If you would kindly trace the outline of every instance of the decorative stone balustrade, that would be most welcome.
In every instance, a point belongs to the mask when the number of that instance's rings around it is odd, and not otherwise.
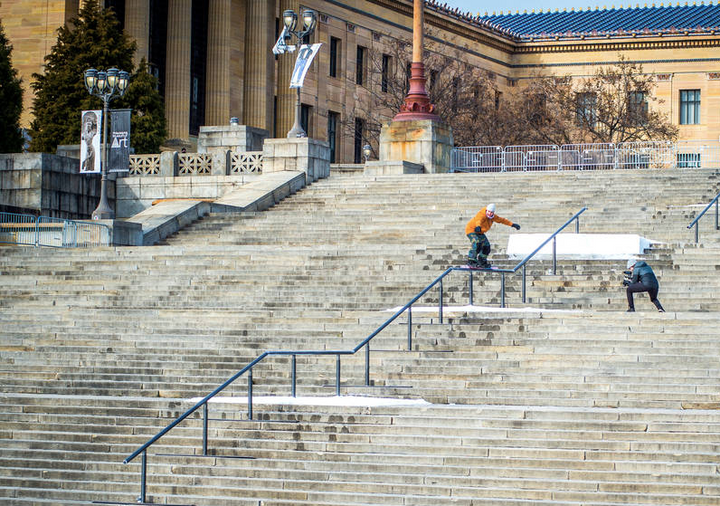
[[[263,151],[239,152],[229,150],[222,153],[187,153],[167,152],[156,154],[130,155],[129,176],[198,176],[221,175],[254,174],[262,174],[263,162]]]

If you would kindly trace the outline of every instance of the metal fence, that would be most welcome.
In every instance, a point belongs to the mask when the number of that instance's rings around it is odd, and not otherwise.
[[[104,246],[110,245],[111,232],[108,226],[101,224],[53,218],[49,217],[10,213],[0,213],[0,243],[21,245],[54,247],[63,248],[82,248]]]
[[[720,143],[711,141],[681,141],[677,142],[650,141],[617,144],[607,143],[590,144],[554,145],[495,146],[461,147],[452,150],[452,170],[456,172],[493,172],[534,171],[588,170],[698,168],[720,168]]]

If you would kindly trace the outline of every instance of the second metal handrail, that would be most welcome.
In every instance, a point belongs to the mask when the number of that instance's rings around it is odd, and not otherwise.
[[[474,270],[463,267],[449,267],[440,275],[354,348],[347,350],[298,350],[294,351],[274,350],[264,352],[164,428],[124,460],[125,465],[135,459],[138,455],[142,455],[141,464],[141,488],[138,502],[144,503],[146,498],[147,468],[147,449],[175,427],[202,407],[203,411],[203,419],[202,456],[208,456],[208,435],[209,415],[208,402],[243,375],[248,373],[248,419],[253,420],[253,380],[252,369],[267,357],[274,356],[291,356],[291,396],[296,397],[296,359],[298,355],[336,355],[336,380],[335,385],[336,395],[340,397],[341,371],[341,355],[352,355],[365,348],[365,386],[370,386],[370,341],[404,313],[408,311],[407,324],[408,331],[407,340],[407,348],[409,352],[412,348],[412,305],[437,285],[439,290],[438,303],[438,312],[439,322],[443,324],[443,279],[455,270],[470,271],[469,288],[469,296],[470,306],[473,302],[473,286],[472,277]],[[514,273],[523,268],[523,302],[525,302],[525,289],[526,265],[550,240],[554,240],[559,233],[575,220],[576,224],[576,233],[579,233],[579,216],[588,208],[584,207],[551,235],[537,248],[512,269],[490,269],[478,270],[481,272],[501,274],[501,307],[505,307],[505,274]],[[556,247],[553,243],[553,270],[556,271]]]
[[[686,227],[689,229],[695,226],[695,243],[699,243],[699,221],[706,213],[713,204],[715,204],[715,230],[720,230],[719,215],[719,208],[720,193],[714,197],[714,198],[694,220]]]

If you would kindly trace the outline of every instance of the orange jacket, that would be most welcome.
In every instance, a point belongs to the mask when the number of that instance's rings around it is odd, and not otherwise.
[[[501,217],[496,214],[492,219],[487,218],[486,213],[486,206],[478,212],[476,216],[467,223],[465,231],[466,235],[475,232],[475,228],[480,226],[483,234],[487,233],[492,226],[494,222],[500,223],[509,226],[514,225],[511,221]]]

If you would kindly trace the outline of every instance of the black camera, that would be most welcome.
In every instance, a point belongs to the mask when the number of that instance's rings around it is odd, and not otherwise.
[[[630,271],[623,271],[623,274],[624,278],[622,282],[623,287],[624,286],[629,286],[632,282],[632,272]]]

